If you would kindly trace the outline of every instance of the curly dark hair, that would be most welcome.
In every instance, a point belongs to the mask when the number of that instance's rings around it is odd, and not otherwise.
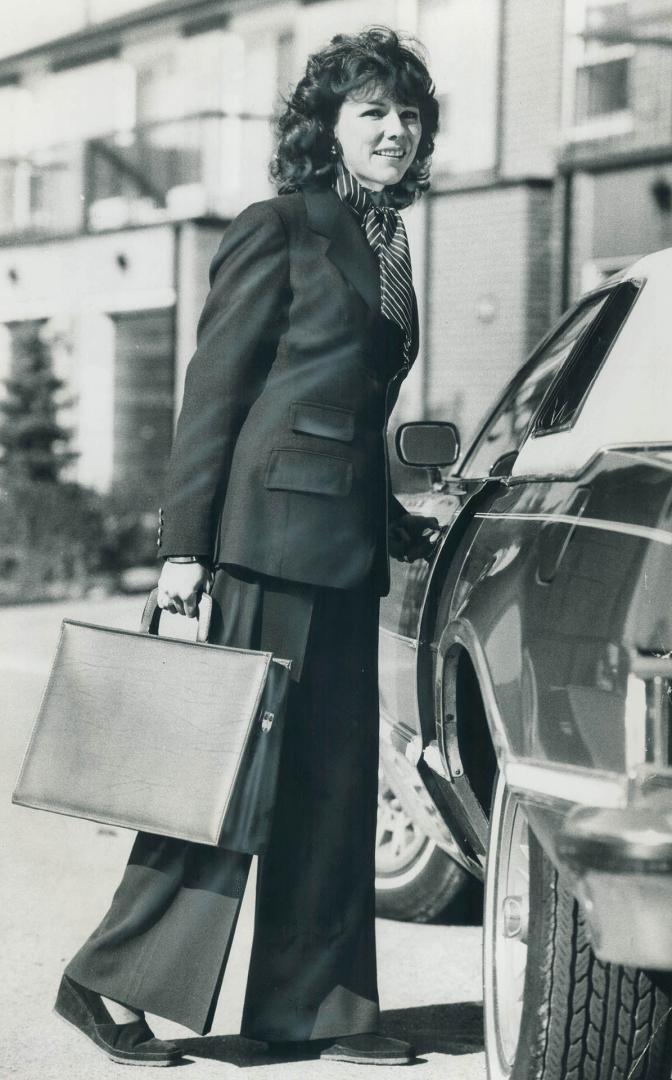
[[[309,185],[328,186],[332,185],[335,161],[332,151],[335,126],[341,105],[347,96],[376,87],[399,104],[416,106],[419,110],[422,132],[415,158],[398,184],[386,188],[386,203],[399,208],[407,206],[429,187],[430,168],[435,136],[438,129],[438,106],[434,86],[417,41],[400,35],[386,27],[373,25],[354,35],[339,34],[324,48],[309,57],[305,74],[285,103],[285,109],[276,122],[278,146],[270,167],[271,175],[281,193],[292,192]]]

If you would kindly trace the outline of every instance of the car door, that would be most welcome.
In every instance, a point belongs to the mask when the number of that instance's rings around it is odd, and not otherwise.
[[[435,618],[442,623],[445,585],[479,507],[486,506],[500,490],[531,421],[562,364],[600,305],[599,298],[576,317],[572,314],[534,354],[508,386],[483,425],[457,472],[428,483],[425,491],[408,496],[398,493],[408,510],[437,517],[441,533],[429,563],[422,560],[409,564],[393,561],[391,591],[381,604],[380,665],[381,759],[388,780],[416,822],[447,851],[478,872],[481,866],[463,858],[450,829],[446,829],[446,809],[436,789],[434,771],[428,761],[440,768],[435,746],[436,738],[433,691],[437,641]],[[466,776],[457,785],[465,789],[463,797],[473,805]],[[469,849],[485,848],[478,835],[471,835]],[[486,826],[482,808],[476,830],[480,836]],[[450,790],[451,802],[455,793],[454,785]]]
[[[418,732],[416,673],[421,617],[430,581],[435,582],[438,569],[444,565],[468,520],[467,506],[486,489],[496,491],[508,473],[534,416],[562,364],[605,300],[600,295],[561,324],[560,329],[544,342],[512,381],[487,417],[474,441],[455,472],[428,482],[425,491],[408,494],[397,492],[408,511],[437,517],[441,535],[429,561],[419,560],[410,564],[392,560],[390,594],[381,602],[381,707],[411,738]]]
[[[593,448],[581,468],[516,472],[475,512],[473,538],[462,567],[458,595],[452,596],[449,618],[454,619],[458,608],[472,629],[483,657],[482,681],[492,690],[501,724],[501,743],[508,759],[620,770],[623,766],[623,740],[613,739],[614,715],[623,717],[626,667],[619,642],[630,605],[625,582],[636,579],[647,541],[635,528],[620,528],[612,513],[619,502],[636,501],[637,476],[618,459]],[[623,281],[594,295],[580,305],[567,328],[570,348],[561,347],[563,334],[549,348],[563,357],[554,379],[528,429],[525,445],[558,432],[569,433],[637,298],[639,284]],[[661,487],[640,485],[639,502],[660,498]]]

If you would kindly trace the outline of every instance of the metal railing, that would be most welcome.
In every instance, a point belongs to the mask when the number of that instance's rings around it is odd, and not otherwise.
[[[145,125],[78,143],[47,147],[22,158],[0,159],[0,236],[7,238],[71,234],[86,231],[98,231],[206,215],[233,217],[245,204],[271,194],[267,168],[273,148],[270,117],[209,112]]]

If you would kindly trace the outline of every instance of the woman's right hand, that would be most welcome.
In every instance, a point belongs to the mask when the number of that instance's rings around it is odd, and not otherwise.
[[[183,563],[172,563],[166,559],[158,581],[158,606],[172,613],[182,614],[190,618],[197,617],[199,599],[209,580],[210,572],[207,566],[199,562]]]

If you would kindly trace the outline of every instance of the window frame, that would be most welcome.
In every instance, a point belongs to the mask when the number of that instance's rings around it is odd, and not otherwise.
[[[465,471],[480,445],[485,434],[500,412],[502,403],[510,398],[532,374],[536,370],[549,346],[564,333],[583,308],[605,296],[614,293],[625,285],[635,285],[637,289],[635,300],[644,282],[627,279],[606,282],[583,296],[564,313],[559,322],[553,325],[539,343],[529,358],[513,376],[484,418],[464,457],[453,475],[467,479],[474,479],[478,477],[465,476]],[[562,373],[571,362],[587,333],[600,322],[608,306],[607,302],[584,330],[552,379],[537,406],[533,412],[517,449],[517,453],[533,433],[536,421],[557,384]],[[632,309],[630,305],[596,372],[581,401],[582,407],[595,380]],[[486,474],[479,474],[478,478],[484,478]],[[556,433],[554,429],[547,434]]]
[[[611,294],[596,316],[578,337],[572,349],[549,386],[532,418],[523,442],[528,438],[541,438],[570,430],[574,427],[597,380],[641,292],[643,282],[633,279],[627,279],[593,291],[585,298],[584,302],[606,292]],[[609,339],[568,420],[561,423],[541,427],[545,410],[549,408],[553,398],[565,385],[593,340],[613,314],[622,299],[624,304],[615,329]],[[581,308],[577,306],[575,313]]]
[[[588,8],[588,0],[567,0],[566,21],[565,71],[564,78],[563,137],[566,142],[576,142],[604,138],[626,134],[633,130],[634,125],[632,95],[632,66],[636,53],[636,44],[628,42],[608,42],[586,39]],[[629,87],[627,107],[600,114],[577,121],[576,114],[578,73],[615,60],[627,60]],[[601,0],[601,7],[619,6],[623,0]]]
[[[573,129],[578,130],[593,129],[597,126],[604,126],[607,122],[612,123],[614,117],[622,118],[631,114],[631,61],[634,55],[634,46],[628,45],[600,46],[587,52],[582,61],[574,66],[574,116]],[[577,100],[579,95],[578,80],[581,74],[588,76],[594,71],[613,63],[626,64],[627,84],[626,105],[609,109],[605,111],[585,114],[580,120],[576,115]],[[582,92],[588,94],[587,86]]]

